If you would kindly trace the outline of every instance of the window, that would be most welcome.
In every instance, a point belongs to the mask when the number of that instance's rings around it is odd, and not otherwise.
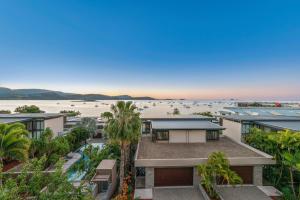
[[[250,133],[250,130],[252,126],[250,125],[252,124],[247,123],[243,123],[242,126],[242,134],[246,134]]]
[[[136,167],[136,176],[139,177],[144,177],[145,175],[145,168],[143,167]]]
[[[219,140],[219,136],[220,132],[219,130],[207,130],[206,133],[206,138],[207,142],[209,140]]]
[[[169,131],[165,130],[155,130],[154,133],[154,135],[157,137],[154,139],[159,140],[169,140]]]
[[[145,134],[149,134],[150,132],[151,126],[150,122],[144,122],[142,125],[142,133]]]

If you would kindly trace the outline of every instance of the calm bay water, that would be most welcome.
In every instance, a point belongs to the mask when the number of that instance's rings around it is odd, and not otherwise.
[[[79,111],[83,114],[80,116],[100,116],[104,112],[110,110],[110,105],[115,103],[117,101],[111,100],[105,100],[101,101],[89,102],[65,100],[0,100],[0,110],[4,109],[14,111],[16,107],[24,105],[35,105],[39,107],[43,110],[49,113],[56,113],[62,110],[74,110]],[[204,101],[182,100],[137,100],[133,101],[140,110],[141,113],[152,115],[172,113],[174,108],[178,108],[181,114],[191,114],[195,112],[202,112],[209,111],[214,113],[226,106],[232,106],[235,104],[231,101]]]

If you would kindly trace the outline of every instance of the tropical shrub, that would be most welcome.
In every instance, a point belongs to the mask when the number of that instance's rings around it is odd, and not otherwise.
[[[216,192],[214,188],[215,188],[217,179],[222,179],[223,183],[227,183],[233,185],[242,183],[242,179],[233,171],[230,168],[229,162],[224,153],[220,152],[213,152],[208,158],[207,163],[198,165],[197,167],[198,171],[198,174],[201,178],[201,183],[204,187],[208,193],[210,197],[214,198],[218,198],[218,194]]]
[[[46,128],[45,130],[38,139],[33,139],[32,142],[30,149],[30,153],[32,157],[36,157],[40,158],[45,155],[46,156],[46,160],[45,162],[47,167],[51,165],[53,165],[63,156],[67,154],[70,150],[70,146],[68,141],[67,138],[63,137],[59,137],[53,138],[53,132],[50,128]]]
[[[20,175],[19,174],[16,178],[10,177],[6,174],[5,182],[0,187],[0,199],[7,200],[18,200],[25,199],[29,197],[34,197],[35,199],[44,200],[52,199],[59,200],[71,199],[72,200],[88,200],[93,199],[89,190],[86,186],[81,185],[77,188],[73,187],[72,183],[68,182],[66,175],[62,171],[62,166],[63,160],[59,161],[56,165],[54,173],[44,174],[43,169],[46,163],[46,157],[44,156],[39,159],[33,159],[25,164]]]
[[[4,160],[26,160],[28,156],[28,150],[30,145],[30,141],[27,136],[28,135],[28,131],[26,129],[24,124],[19,123],[16,123],[12,124],[0,124],[0,165],[2,165]]]
[[[20,106],[15,109],[15,112],[22,113],[44,113],[45,111],[40,110],[40,108],[34,105],[29,105],[31,106],[25,105],[24,106]]]
[[[300,132],[293,132],[288,130],[284,131],[274,132],[266,132],[262,130],[255,128],[251,130],[250,134],[245,137],[245,141],[250,145],[271,155],[276,159],[276,165],[270,166],[266,166],[264,169],[264,178],[270,183],[281,191],[283,192],[285,199],[293,200],[300,199],[300,138]]]

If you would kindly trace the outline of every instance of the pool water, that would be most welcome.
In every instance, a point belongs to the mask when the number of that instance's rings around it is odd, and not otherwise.
[[[77,170],[72,167],[68,170],[67,174],[68,180],[69,182],[73,182],[80,181],[84,178],[87,172],[85,171]],[[88,157],[83,155],[83,151],[87,148],[89,144],[85,145],[84,145],[77,150],[76,152],[81,154],[81,158],[73,165],[75,165],[82,161],[83,159],[85,166],[88,162]],[[99,147],[99,151],[100,150],[103,148],[104,144],[102,143],[93,143],[89,145],[92,145],[94,147]],[[87,167],[86,165],[85,167]]]

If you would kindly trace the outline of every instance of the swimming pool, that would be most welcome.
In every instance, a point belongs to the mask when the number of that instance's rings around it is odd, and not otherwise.
[[[67,177],[69,182],[74,182],[81,181],[85,176],[87,172],[86,171],[76,170],[76,168],[72,167],[67,171]],[[93,143],[91,144],[83,145],[83,146],[79,148],[76,152],[81,154],[81,158],[75,163],[74,164],[73,166],[80,163],[80,162],[84,161],[85,168],[89,167],[87,166],[86,166],[88,162],[89,158],[88,157],[83,155],[83,151],[90,145],[92,145],[94,147],[98,147],[100,151],[103,148],[104,144],[102,143]]]

